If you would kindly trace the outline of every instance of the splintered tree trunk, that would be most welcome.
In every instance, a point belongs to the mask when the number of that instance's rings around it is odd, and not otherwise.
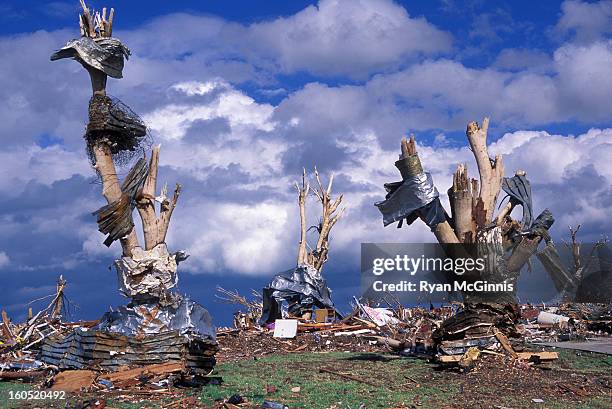
[[[142,220],[145,242],[145,249],[148,250],[165,241],[170,219],[181,191],[181,187],[177,183],[172,199],[168,200],[165,186],[159,199],[160,204],[159,217],[155,209],[157,176],[160,146],[153,148],[148,172],[142,191],[137,194],[137,207]],[[95,160],[95,167],[102,181],[103,194],[109,204],[119,200],[122,195],[121,188],[113,160],[111,148],[104,136],[95,140],[92,149]],[[101,15],[97,13],[93,15],[84,2],[80,0],[83,11],[79,19],[81,35],[87,37],[97,39],[111,36],[114,10],[110,11],[109,20],[106,19],[106,9],[103,10]],[[106,96],[106,90],[107,74],[81,61],[89,74],[94,95]],[[126,236],[120,239],[124,256],[131,257],[134,249],[139,246],[138,239],[133,227]]]
[[[298,195],[298,202],[300,214],[300,240],[298,248],[297,265],[309,265],[320,272],[328,258],[329,246],[329,235],[332,229],[344,213],[345,208],[338,210],[339,206],[342,202],[343,198],[342,194],[332,201],[331,195],[333,182],[333,175],[332,175],[326,188],[324,188],[318,172],[315,167],[315,175],[317,183],[317,189],[311,188],[309,183],[306,179],[306,170],[303,171],[301,187],[297,182],[295,185]],[[318,235],[316,246],[312,250],[308,250],[307,238],[306,201],[309,192],[312,192],[319,200],[322,206],[322,215],[318,225],[312,227],[317,229]]]
[[[170,201],[166,196],[166,186],[162,191],[160,197],[156,200],[160,200],[160,213],[158,218],[155,206],[160,146],[158,144],[152,151],[147,178],[146,179],[142,191],[137,199],[137,209],[142,220],[145,243],[145,249],[150,250],[159,244],[164,242],[169,225],[170,219],[177,202],[182,187],[177,183],[173,197]]]
[[[315,167],[315,175],[318,185],[314,192],[321,203],[322,207],[322,217],[317,228],[319,235],[315,250],[310,254],[311,264],[320,272],[328,258],[329,246],[329,235],[331,230],[343,214],[345,210],[345,207],[336,213],[337,210],[343,199],[343,193],[332,201],[331,196],[334,175],[331,175],[327,188],[323,187],[317,170]]]
[[[310,187],[309,183],[306,179],[306,170],[303,169],[302,183],[301,187],[296,183],[295,185],[298,192],[298,201],[300,216],[300,240],[298,248],[297,264],[298,266],[307,263],[307,226],[305,209],[306,201]]]
[[[510,244],[510,233],[521,233],[520,224],[509,216],[518,201],[512,200],[502,209],[495,219],[494,212],[504,176],[504,167],[501,155],[497,155],[494,160],[490,159],[487,148],[488,117],[484,119],[481,127],[475,122],[470,122],[467,127],[466,135],[478,167],[480,182],[469,178],[466,165],[461,163],[454,173],[452,186],[448,191],[451,208],[452,226],[447,220],[432,227],[437,240],[442,244],[465,243],[460,246],[446,246],[448,257],[473,257],[472,253],[485,261],[485,271],[462,275],[462,279],[471,282],[477,280],[486,280],[492,283],[507,283],[514,284],[514,291],[491,293],[488,298],[475,293],[464,293],[464,299],[467,303],[474,301],[480,302],[489,301],[511,304],[515,304],[516,282],[524,265],[537,250],[538,245],[546,234],[541,232],[531,232],[523,235],[518,244],[504,248],[504,243]],[[395,163],[405,180],[423,172],[416,148],[415,138],[411,135],[410,140],[402,139],[400,160]],[[518,170],[516,176],[524,176],[525,172]],[[466,245],[475,245],[475,253]],[[506,250],[512,248],[512,254],[506,254]]]
[[[493,218],[493,214],[504,174],[504,168],[501,155],[497,155],[493,161],[489,158],[487,147],[487,135],[489,122],[489,118],[485,116],[481,128],[476,121],[468,123],[466,134],[472,151],[475,157],[480,177],[480,184],[479,201],[484,213],[483,222],[483,226],[491,222]]]
[[[110,146],[104,142],[103,138],[100,138],[93,147],[93,152],[95,160],[95,168],[102,182],[102,193],[109,204],[117,200],[122,196],[121,187],[113,160]],[[106,95],[106,74],[96,70],[87,69],[91,79],[93,94]],[[131,256],[134,248],[139,246],[138,239],[135,231],[133,228],[128,235],[120,240],[123,251],[123,255],[128,257]]]
[[[476,201],[476,197],[478,190],[478,181],[468,178],[467,166],[461,163],[454,174],[453,181],[453,185],[448,193],[451,206],[452,217],[454,221],[456,234],[458,238],[461,242],[468,243],[474,242],[476,234],[476,226],[475,221],[472,215],[472,209]]]

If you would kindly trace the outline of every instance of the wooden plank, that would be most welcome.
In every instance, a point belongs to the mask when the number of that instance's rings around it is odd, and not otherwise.
[[[516,358],[517,356],[516,352],[513,349],[510,343],[509,342],[508,338],[495,327],[493,327],[495,336],[499,341],[505,351],[509,353],[513,358]]]
[[[549,351],[543,351],[541,352],[521,352],[517,353],[517,358],[524,360],[541,360],[539,361],[555,360],[559,357],[557,352]]]
[[[132,379],[147,373],[158,375],[185,371],[184,363],[180,362],[171,362],[167,363],[148,365],[143,367],[126,370],[107,374],[102,376],[101,378],[114,382]]]
[[[11,344],[14,340],[14,335],[11,330],[10,327],[10,321],[7,314],[5,310],[2,310],[1,314],[2,318],[2,325],[1,329],[2,329],[3,338]]]

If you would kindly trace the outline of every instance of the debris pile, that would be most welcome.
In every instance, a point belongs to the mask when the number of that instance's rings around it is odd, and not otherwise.
[[[612,334],[612,304],[591,304],[565,303],[557,306],[535,305],[527,305],[521,306],[521,314],[525,338],[531,342],[584,341],[594,338]]]
[[[306,264],[278,275],[263,289],[263,297],[262,314],[260,320],[261,325],[282,317],[281,309],[284,302],[288,304],[288,312],[295,316],[300,316],[305,312],[311,310],[315,307],[320,309],[327,308],[335,310],[330,291],[320,273],[320,272],[310,265]]]
[[[288,308],[281,312],[282,318],[259,326],[262,302],[250,301],[236,293],[219,288],[224,300],[247,306],[248,312],[237,312],[234,317],[249,317],[248,322],[235,319],[234,328],[220,328],[217,333],[220,349],[218,357],[221,362],[257,358],[268,354],[331,351],[376,352],[384,351],[429,359],[442,365],[469,368],[480,358],[487,356],[505,356],[511,359],[534,363],[544,363],[557,358],[556,352],[539,352],[536,343],[543,340],[589,340],[595,337],[611,340],[610,319],[612,305],[586,304],[564,304],[557,307],[525,305],[514,307],[514,305],[474,304],[467,307],[457,302],[441,307],[403,307],[398,302],[385,308],[369,306],[355,299],[353,311],[342,319],[338,318],[334,310],[313,308],[310,320],[294,314]]]

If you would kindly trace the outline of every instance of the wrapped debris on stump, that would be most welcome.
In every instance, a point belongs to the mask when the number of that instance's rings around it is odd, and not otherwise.
[[[95,94],[91,99],[89,105],[89,122],[87,126],[85,138],[87,141],[88,150],[91,160],[91,150],[95,142],[102,140],[110,146],[112,155],[127,151],[134,152],[140,147],[147,133],[146,126],[140,117],[136,114],[126,105],[116,98],[104,95]]]
[[[481,258],[484,265],[483,270],[462,274],[446,272],[446,279],[450,282],[458,283],[467,289],[460,291],[465,307],[450,319],[443,322],[435,333],[434,340],[442,353],[465,353],[474,346],[482,347],[496,341],[495,330],[503,336],[517,336],[515,325],[519,318],[516,295],[516,286],[521,270],[536,251],[541,240],[550,241],[548,231],[554,220],[548,209],[534,220],[531,187],[524,171],[517,171],[514,177],[504,178],[504,169],[501,154],[492,159],[488,154],[486,140],[489,121],[486,117],[481,126],[474,122],[468,124],[466,135],[478,166],[480,181],[468,178],[466,164],[460,164],[454,174],[453,185],[449,190],[452,219],[448,217],[440,202],[438,192],[429,174],[423,170],[417,151],[414,137],[402,138],[400,158],[394,164],[401,174],[403,181],[385,184],[387,194],[384,201],[375,203],[382,215],[384,226],[399,221],[398,228],[405,221],[410,224],[419,218],[431,228],[448,258]],[[470,291],[470,285],[478,281],[508,289],[507,291]],[[500,189],[506,193],[510,200],[495,218],[493,214]],[[516,205],[522,205],[523,215],[521,223],[511,219],[510,214]]]
[[[269,285],[263,288],[263,309],[259,324],[264,325],[277,319],[283,318],[281,308],[284,301],[288,306],[288,312],[293,316],[300,316],[307,311],[312,311],[313,308],[327,308],[335,310],[333,302],[331,299],[331,291],[327,286],[325,281],[319,272],[311,266],[307,265],[303,265],[275,276]]]
[[[179,252],[170,254],[165,243],[162,243],[150,250],[143,250],[139,248],[134,249],[132,257],[123,257],[115,261],[115,267],[117,271],[120,292],[126,296],[136,299],[145,299],[153,298],[162,299],[166,293],[177,285],[178,281],[177,271],[178,263],[186,258],[183,252]]]
[[[274,277],[270,284],[263,289],[263,309],[260,322],[263,325],[282,317],[281,307],[284,301],[288,304],[288,311],[292,316],[311,319],[313,308],[328,308],[335,311],[336,316],[340,316],[335,308],[331,299],[331,292],[321,274],[324,264],[328,261],[329,245],[329,237],[331,230],[343,214],[345,208],[339,208],[343,198],[342,194],[332,200],[333,173],[325,187],[315,166],[314,174],[317,184],[316,188],[311,188],[304,168],[301,185],[295,184],[298,195],[298,203],[300,211],[300,242],[299,242],[296,268],[289,270]],[[309,227],[306,218],[306,200],[310,192],[314,194],[322,205],[322,214],[317,225]],[[315,245],[308,251],[307,233],[310,229],[316,230],[318,237]]]
[[[433,229],[436,225],[445,221],[447,216],[439,200],[439,194],[434,184],[430,173],[423,171],[419,158],[414,154],[397,161],[395,165],[400,171],[403,181],[384,184],[387,194],[384,201],[375,203],[382,214],[384,227],[398,221],[398,228],[402,227],[404,221],[410,226],[417,218],[422,217],[429,227]]]
[[[106,93],[107,77],[122,78],[124,61],[131,53],[118,39],[112,37],[113,9],[106,20],[106,8],[100,13],[91,11],[81,0],[82,12],[78,18],[82,37],[71,41],[51,56],[51,60],[73,58],[85,67],[90,77],[93,95],[89,103],[89,121],[85,136],[89,158],[101,181],[103,194],[108,204],[95,212],[100,232],[108,235],[104,243],[108,246],[119,239],[123,252],[122,257],[115,261],[120,290],[132,302],[105,314],[100,323],[90,330],[76,329],[47,337],[42,342],[42,360],[64,369],[71,368],[81,369],[98,365],[105,369],[113,370],[122,365],[145,365],[177,360],[186,371],[195,374],[208,374],[215,364],[214,355],[218,349],[215,332],[210,315],[204,308],[187,297],[170,291],[178,284],[177,265],[188,257],[183,251],[169,253],[165,242],[170,220],[182,187],[177,184],[172,198],[166,197],[166,188],[157,194],[157,178],[160,146],[153,147],[148,165],[144,157],[138,160],[121,184],[117,175],[116,166],[128,163],[143,148],[147,133],[146,125],[130,108]],[[145,245],[141,247],[134,228],[133,212],[136,208],[141,218],[145,241]]]
[[[72,58],[79,62],[87,69],[93,68],[100,71],[113,78],[119,79],[123,78],[124,58],[128,59],[131,54],[130,49],[123,45],[121,41],[115,38],[100,38],[83,37],[71,40],[62,48],[52,54],[51,61],[67,58]]]

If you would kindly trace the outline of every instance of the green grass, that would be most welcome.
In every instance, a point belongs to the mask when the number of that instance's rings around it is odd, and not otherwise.
[[[586,373],[612,371],[612,355],[605,355],[594,353],[560,349],[556,349],[560,357],[558,366],[561,368]]]
[[[237,393],[254,403],[260,404],[265,400],[281,402],[292,408],[326,408],[335,406],[343,408],[356,408],[363,403],[369,408],[375,408],[383,402],[387,405],[409,406],[416,403],[421,403],[423,408],[439,408],[441,403],[449,400],[452,395],[457,392],[457,388],[450,385],[441,386],[439,382],[431,382],[432,370],[424,360],[404,359],[376,354],[334,353],[318,354],[307,353],[285,356],[273,356],[256,360],[220,365],[217,370],[224,380],[223,384],[218,386],[209,386],[203,389],[202,402],[212,405],[216,399],[223,399]],[[340,373],[345,373],[367,381],[373,385],[346,379],[333,374],[318,372],[321,367]],[[266,386],[275,388],[276,392],[266,394]],[[290,390],[295,387],[300,387],[300,392],[295,393]]]
[[[222,385],[211,385],[198,390],[186,390],[187,395],[199,396],[202,403],[211,406],[218,400],[224,400],[235,394],[243,396],[251,403],[250,408],[259,408],[264,400],[282,403],[290,407],[316,409],[322,408],[355,409],[364,403],[368,409],[399,407],[437,408],[450,407],[492,407],[498,405],[515,408],[528,408],[533,407],[550,409],[573,408],[612,408],[612,398],[608,396],[593,396],[571,400],[558,394],[548,395],[545,390],[533,389],[527,393],[507,385],[484,381],[477,381],[476,386],[462,391],[461,387],[466,375],[435,370],[432,365],[421,359],[400,358],[390,355],[366,353],[335,353],[309,353],[286,355],[274,355],[259,359],[218,365],[216,370],[223,379]],[[553,364],[554,369],[562,372],[555,374],[554,382],[577,376],[609,377],[612,357],[595,354],[559,350],[560,359]],[[0,382],[0,408],[65,408],[67,403],[84,397],[73,396],[67,401],[39,401],[28,403],[8,400],[10,390],[15,391],[32,389],[33,385],[16,382]],[[176,399],[172,398],[163,401],[131,403],[108,399],[107,405],[117,409],[159,408]],[[320,368],[351,375],[374,385],[346,379],[333,374],[321,373]],[[536,369],[524,374],[537,377],[547,375],[548,371]],[[545,400],[545,404],[533,404],[530,399],[535,396]],[[474,398],[473,405],[464,399],[470,396]],[[300,391],[296,393],[290,389],[300,386]]]

